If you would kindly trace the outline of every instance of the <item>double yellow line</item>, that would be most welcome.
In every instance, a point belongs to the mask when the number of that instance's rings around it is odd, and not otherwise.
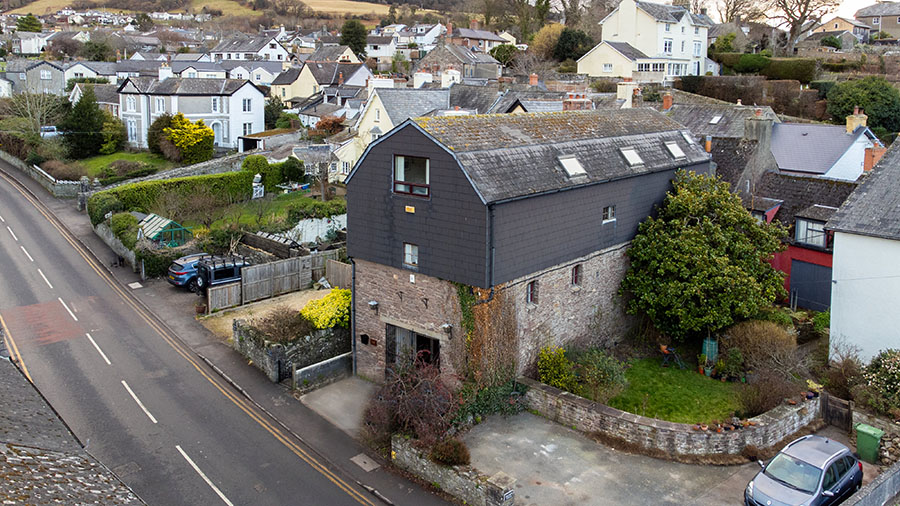
[[[70,232],[62,226],[43,204],[23,190],[20,183],[1,171],[0,178],[4,179],[35,207],[88,264],[126,303],[130,305],[143,320],[161,336],[164,341],[189,363],[223,395],[307,464],[317,471],[359,503],[368,506],[375,506],[373,502],[338,476],[301,447],[293,436],[288,435],[247,399],[233,391],[219,379],[207,373],[191,351],[170,331],[158,323],[143,306],[139,305],[132,295],[124,290],[85,250],[74,238]],[[11,335],[0,317],[0,323],[23,370],[30,381],[31,379]]]
[[[16,344],[1,314],[0,316],[0,328],[2,328],[5,339],[8,344],[8,348],[13,354],[16,361],[22,369],[23,372],[28,380],[33,383],[33,381],[23,360],[22,359]]]

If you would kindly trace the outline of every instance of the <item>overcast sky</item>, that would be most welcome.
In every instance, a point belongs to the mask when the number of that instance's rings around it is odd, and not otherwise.
[[[842,17],[852,18],[855,12],[860,9],[869,5],[872,5],[876,2],[873,0],[844,0],[835,14]],[[829,19],[833,15],[827,15],[825,19]]]

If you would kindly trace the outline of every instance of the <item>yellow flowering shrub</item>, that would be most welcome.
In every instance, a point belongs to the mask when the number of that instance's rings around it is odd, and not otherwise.
[[[181,112],[172,117],[170,127],[166,127],[163,131],[167,139],[173,143],[181,152],[183,162],[187,164],[195,164],[211,159],[213,154],[214,136],[213,130],[204,124],[202,119],[195,123],[186,118]]]
[[[301,310],[301,315],[308,320],[318,329],[325,329],[335,327],[349,328],[350,318],[351,290],[342,289],[334,289],[327,295],[321,299],[311,301],[304,306]]]

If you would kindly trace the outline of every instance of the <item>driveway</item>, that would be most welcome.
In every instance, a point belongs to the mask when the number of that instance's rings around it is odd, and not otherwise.
[[[760,468],[754,463],[737,466],[707,466],[683,464],[623,453],[596,443],[580,433],[529,413],[523,413],[509,417],[493,416],[464,434],[463,439],[470,449],[473,466],[489,476],[501,470],[517,479],[515,490],[517,505],[609,505],[741,505],[744,487]]]

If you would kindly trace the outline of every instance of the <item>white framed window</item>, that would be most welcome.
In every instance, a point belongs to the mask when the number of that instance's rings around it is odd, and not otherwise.
[[[219,98],[217,97],[212,97],[211,102],[211,108],[212,112],[219,112]]]
[[[188,78],[196,78],[197,76],[197,75],[196,71],[188,71]]]
[[[874,17],[873,16],[872,23],[874,25],[879,25],[880,23],[880,17],[876,17],[878,16]]]
[[[603,207],[602,212],[602,219],[604,223],[608,222],[615,221],[616,217],[615,210],[615,206],[613,205],[611,206],[607,206]]]
[[[251,112],[252,101],[253,100],[249,98],[246,98],[242,99],[242,108],[243,112]]]
[[[286,88],[282,88],[281,91],[281,95],[283,98],[286,97]]]
[[[694,33],[695,35],[699,35],[699,27],[694,27]]]
[[[718,115],[714,116],[710,119],[709,124],[713,124],[713,125],[717,124],[721,121],[722,117],[721,115]]]
[[[126,99],[126,110],[132,112],[136,110],[136,102],[135,97],[131,96],[127,96]]]
[[[665,64],[663,63],[653,63],[652,66],[652,71],[655,72],[664,72],[665,68]]]
[[[683,25],[681,28],[681,33],[685,33],[685,28]]]
[[[700,41],[694,41],[693,46],[693,54],[696,58],[697,57],[701,56],[702,52],[702,45]]]
[[[666,23],[665,26],[665,32],[670,32],[671,30],[671,25],[670,23]]]
[[[538,304],[538,287],[537,280],[529,282],[526,286],[526,303],[531,304]]]
[[[278,53],[277,58],[279,61],[283,60],[283,55]]]
[[[243,123],[242,129],[244,137],[245,136],[250,135],[252,132],[252,123],[247,122],[249,123]]]
[[[74,75],[75,78],[84,78],[84,73],[82,72],[75,72]]]
[[[652,66],[648,63],[639,63],[637,67],[639,67],[636,69],[640,72],[649,72]]]
[[[131,142],[137,142],[137,135],[136,124],[134,120],[127,120],[127,128],[128,140]]]
[[[565,155],[563,156],[559,156],[558,159],[566,173],[570,177],[585,175],[586,171],[578,159],[573,155]]]
[[[409,268],[418,268],[418,259],[419,253],[418,246],[413,244],[407,243],[403,243],[404,251],[403,266]]]
[[[603,66],[603,72],[607,73],[611,73],[613,70],[613,64],[611,63],[604,63]]]
[[[673,40],[671,39],[664,39],[663,52],[667,54],[671,54],[673,49]]]
[[[50,70],[41,70],[40,72],[40,76],[41,80],[50,80],[51,78],[51,74]]]
[[[156,105],[156,112],[164,112],[165,110],[165,99],[162,97],[157,97],[155,101]]]
[[[24,73],[19,73],[19,78],[21,81],[25,81],[26,79],[26,73],[22,72]]]
[[[682,53],[685,52],[685,41],[681,41],[681,51]]]
[[[342,163],[342,174],[349,174],[350,168],[350,162],[345,161],[343,162]]]
[[[255,73],[255,80],[257,81],[261,81],[261,74],[257,73],[256,75]]]

